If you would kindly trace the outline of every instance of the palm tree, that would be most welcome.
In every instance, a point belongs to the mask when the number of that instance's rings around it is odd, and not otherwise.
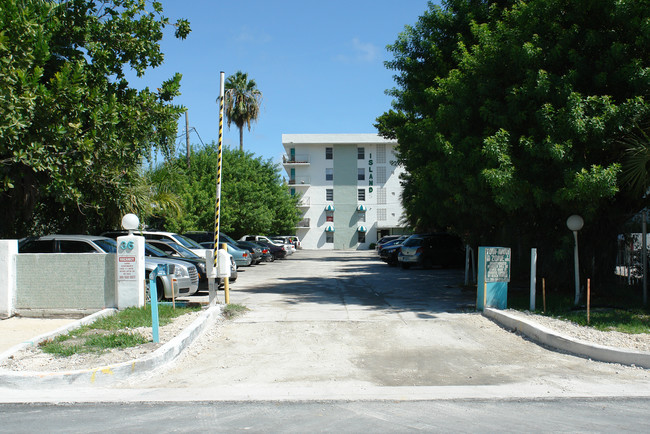
[[[262,93],[257,88],[254,80],[249,80],[247,73],[238,71],[233,75],[229,76],[226,80],[225,85],[225,111],[227,118],[228,127],[234,122],[239,130],[240,136],[240,151],[243,151],[243,128],[245,124],[250,132],[252,121],[256,121],[259,115],[262,97]]]

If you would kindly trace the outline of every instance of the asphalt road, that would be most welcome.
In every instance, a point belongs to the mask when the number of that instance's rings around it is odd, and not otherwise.
[[[15,433],[81,433],[132,432],[145,433],[190,432],[310,433],[315,432],[348,433],[380,433],[435,432],[458,433],[587,432],[591,433],[648,432],[650,425],[648,414],[648,401],[644,399],[582,399],[574,400],[555,399],[551,400],[472,400],[385,402],[294,402],[290,403],[260,402],[215,403],[211,402],[118,404],[114,403],[45,405],[0,405],[0,431]]]

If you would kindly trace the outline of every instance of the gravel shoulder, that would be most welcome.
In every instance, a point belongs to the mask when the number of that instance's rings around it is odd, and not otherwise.
[[[507,308],[506,312],[549,329],[564,336],[577,340],[590,343],[614,348],[638,351],[643,352],[650,352],[650,334],[646,333],[638,334],[631,334],[614,331],[602,331],[589,327],[579,325],[570,321],[562,320],[532,313],[528,311],[520,311]]]

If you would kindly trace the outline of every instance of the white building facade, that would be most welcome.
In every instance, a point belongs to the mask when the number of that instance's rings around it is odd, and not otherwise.
[[[403,171],[403,167],[397,165],[394,150],[397,142],[385,139],[375,134],[282,134],[282,140],[286,153],[283,159],[283,164],[288,176],[291,193],[301,197],[299,207],[303,217],[296,230],[296,234],[301,240],[304,249],[367,249],[382,236],[407,232],[400,224],[402,215],[400,175]]]

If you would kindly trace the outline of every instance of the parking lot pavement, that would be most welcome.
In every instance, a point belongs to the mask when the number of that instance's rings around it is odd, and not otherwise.
[[[44,334],[49,333],[73,323],[78,320],[68,318],[64,319],[12,317],[0,321],[0,354],[19,344],[26,342],[31,342],[37,337]]]

